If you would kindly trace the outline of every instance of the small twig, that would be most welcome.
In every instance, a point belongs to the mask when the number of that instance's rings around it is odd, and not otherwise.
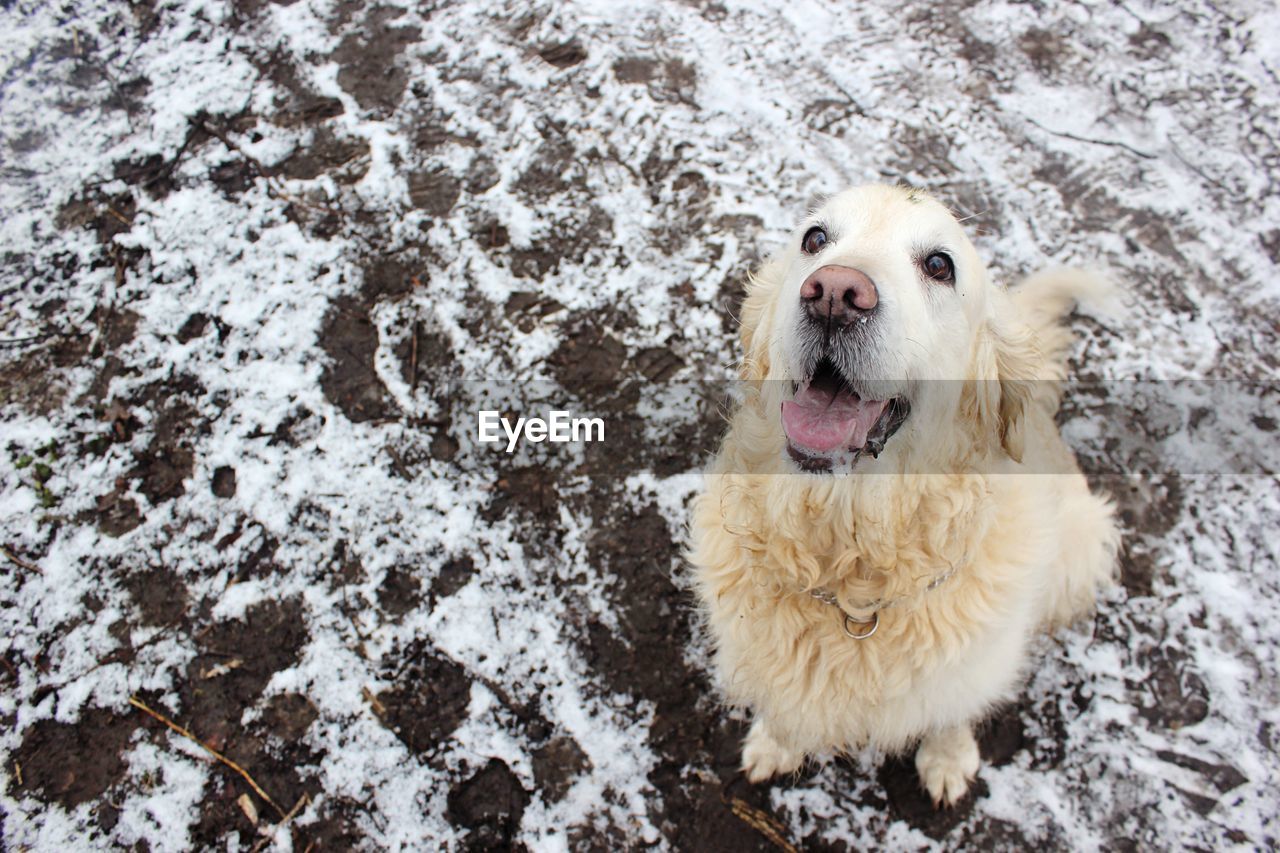
[[[248,162],[264,177],[269,177],[273,176],[273,171],[267,167],[259,160],[251,154],[243,150],[239,145],[229,138],[227,134],[204,118],[194,118],[192,122],[223,143],[229,150],[238,154]]]
[[[400,477],[407,481],[412,481],[414,478],[405,464],[403,459],[393,446],[387,445],[384,449],[386,450],[391,460],[393,468]]]
[[[162,169],[143,182],[144,188],[159,181],[163,177],[171,177],[176,169],[182,157],[190,146],[194,136],[196,128],[189,126],[182,143],[173,156]]]
[[[363,658],[367,660],[369,656],[366,646],[367,639],[361,629],[356,616],[352,613],[348,600],[348,593],[345,581],[342,587],[342,600],[338,604],[338,609],[347,619],[358,641],[355,651]]]
[[[1122,142],[1109,140],[1101,140],[1081,136],[1064,131],[1059,131],[1046,127],[1028,116],[1027,121],[1044,131],[1054,135],[1081,142],[1120,148],[1126,150],[1139,157],[1146,159],[1158,159],[1155,155],[1136,149]]]
[[[172,621],[160,628],[154,636],[136,646],[120,647],[110,652],[86,670],[60,683],[51,685],[51,690],[59,690],[89,675],[106,666],[121,662],[122,655],[130,653],[134,654],[162,640],[175,625],[177,621]]]
[[[16,338],[6,339],[0,339],[0,347],[20,347],[41,341],[55,336],[58,333],[50,332],[45,332]]]
[[[250,164],[265,181],[268,194],[298,207],[316,212],[346,218],[342,210],[327,205],[315,204],[296,197],[286,192],[281,180],[274,170],[266,165],[235,142],[221,129],[213,125],[207,118],[198,117],[191,120],[194,124],[219,140],[229,150],[237,154]]]
[[[20,787],[25,785],[23,778],[21,764],[15,760],[14,762],[15,780]]]
[[[121,86],[116,77],[104,61],[96,61],[92,59],[86,59],[87,64],[95,68],[104,76],[126,115],[126,120],[129,125],[131,132],[135,130],[132,117],[133,109]]]
[[[376,715],[381,718],[385,716],[387,710],[385,706],[367,686],[362,686],[362,696],[369,704]]]
[[[280,828],[285,826],[293,820],[304,806],[310,802],[309,797],[305,792],[271,833],[259,841],[252,849],[252,853],[257,853],[263,849],[274,840],[276,834]]]
[[[8,560],[19,567],[38,575],[43,575],[42,571],[38,566],[19,557],[6,547],[0,545],[0,555],[2,555]]]
[[[420,321],[415,320],[412,331],[410,361],[410,391],[412,392],[416,389],[418,370],[418,344]]]
[[[778,848],[789,853],[798,853],[797,848],[786,838],[784,826],[769,814],[750,805],[738,797],[732,797],[727,802],[734,816],[757,831]]]
[[[247,793],[243,793],[236,801],[241,810],[252,825],[256,828],[260,824],[260,819],[256,805],[252,799]]]
[[[161,722],[174,731],[200,746],[219,761],[240,775],[261,798],[274,808],[283,821],[287,819],[286,813],[267,794],[244,768],[201,740],[188,730],[148,706],[136,697],[130,697],[129,704]]]
[[[126,276],[125,263],[119,248],[119,243],[112,242],[111,246],[112,248],[111,254],[114,265],[115,283],[117,288],[122,288],[125,282]],[[107,323],[109,326],[109,318]]]
[[[1175,156],[1186,166],[1208,183],[1229,195],[1233,194],[1232,190],[1225,185],[1222,181],[1214,178],[1184,156],[1179,148],[1176,144],[1171,143],[1170,146]]]

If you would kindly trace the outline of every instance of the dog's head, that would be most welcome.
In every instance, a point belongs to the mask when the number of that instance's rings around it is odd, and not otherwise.
[[[1032,372],[1029,344],[1014,329],[1004,291],[992,284],[983,263],[951,212],[926,194],[906,188],[872,185],[835,195],[804,219],[783,248],[752,281],[742,313],[745,379],[763,382],[762,398],[779,419],[788,454],[802,470],[816,473],[836,470],[912,445],[929,445],[953,456],[956,440],[997,446],[1016,459],[1021,453],[1021,414],[1029,393],[1023,384]]]

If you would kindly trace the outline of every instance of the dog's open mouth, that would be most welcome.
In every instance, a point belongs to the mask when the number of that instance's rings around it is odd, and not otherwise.
[[[865,453],[877,458],[887,441],[906,419],[910,409],[909,402],[900,397],[883,400],[864,399],[857,394],[830,359],[824,356],[815,367],[813,374],[806,382],[798,383],[793,399],[782,403],[781,415],[783,428],[788,440],[788,453],[802,470],[813,472],[833,471],[835,463],[847,460],[852,464]]]

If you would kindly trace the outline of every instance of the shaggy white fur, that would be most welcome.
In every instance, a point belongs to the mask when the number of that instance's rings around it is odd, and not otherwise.
[[[1017,692],[1034,632],[1074,619],[1092,608],[1097,588],[1112,578],[1119,541],[1110,501],[1092,494],[1054,424],[1070,337],[1060,322],[1077,298],[1101,293],[1100,280],[1069,271],[1032,278],[1011,294],[994,284],[960,226],[944,207],[919,191],[872,185],[836,195],[801,224],[786,246],[751,282],[742,312],[743,376],[747,389],[693,512],[690,556],[702,605],[716,645],[716,668],[727,698],[754,711],[754,723],[743,749],[743,768],[753,782],[796,770],[809,754],[874,747],[896,752],[919,742],[916,763],[924,786],[939,805],[962,799],[979,766],[972,725]],[[820,266],[836,264],[859,271],[875,281],[879,306],[845,362],[856,366],[849,382],[879,383],[910,402],[911,413],[876,458],[860,457],[850,473],[804,473],[789,456],[779,408],[805,380],[800,287]],[[922,273],[921,257],[938,250],[954,262],[954,281],[941,283]],[[874,636],[860,641],[845,634],[841,611],[880,621]],[[816,254],[801,250],[802,237],[820,226],[830,241]],[[809,594],[816,589],[835,594],[840,609]]]

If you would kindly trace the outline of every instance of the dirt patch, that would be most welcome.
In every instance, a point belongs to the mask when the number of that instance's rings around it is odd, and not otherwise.
[[[617,635],[595,621],[586,626],[583,655],[590,667],[604,678],[610,689],[653,704],[654,714],[649,740],[660,761],[648,778],[661,797],[653,806],[655,823],[676,849],[771,849],[765,838],[734,814],[729,802],[734,796],[767,813],[767,788],[746,786],[736,777],[741,728],[724,720],[718,709],[704,701],[715,694],[703,674],[690,668],[683,657],[692,636],[693,605],[687,593],[676,586],[670,574],[678,553],[669,525],[653,505],[631,512],[610,500],[599,503],[617,508],[606,517],[596,519],[588,546],[593,564],[605,567],[615,583],[609,594],[620,622]]]
[[[341,410],[348,419],[354,422],[381,421],[395,418],[398,411],[374,369],[374,357],[378,344],[378,332],[362,302],[348,297],[340,297],[332,304],[323,324],[319,337],[320,345],[330,359],[321,372],[320,383],[326,399]]]
[[[138,723],[135,717],[118,715],[108,710],[95,708],[84,711],[75,723],[62,723],[51,719],[41,720],[28,728],[13,759],[21,768],[22,784],[18,783],[16,773],[10,775],[10,796],[19,797],[26,791],[33,791],[44,800],[57,803],[69,810],[102,797],[105,792],[124,778],[126,771],[124,754]]]
[[[355,98],[361,107],[376,117],[384,118],[390,116],[400,102],[408,83],[408,74],[397,62],[398,55],[419,38],[420,30],[414,26],[397,26],[394,22],[403,15],[403,10],[376,6],[367,12],[362,24],[344,37],[330,58],[340,66],[337,79],[340,86]]]
[[[137,503],[126,494],[124,482],[118,482],[112,491],[100,496],[96,500],[94,515],[98,529],[107,535],[116,538],[120,537],[141,525],[143,518]]]
[[[1178,729],[1201,722],[1209,713],[1209,695],[1206,685],[1193,668],[1186,653],[1173,646],[1166,648],[1154,648],[1140,655],[1149,668],[1150,675],[1143,682],[1126,682],[1129,689],[1134,692],[1138,713],[1155,728]]]
[[[546,523],[558,516],[562,494],[558,484],[557,472],[553,469],[537,465],[500,468],[488,505],[481,510],[481,517],[487,524],[505,518],[517,521],[516,534],[522,543],[541,555],[558,546],[563,540],[565,531],[557,525]]]
[[[613,66],[614,76],[624,84],[647,84],[651,98],[659,102],[674,102],[696,107],[697,81],[696,69],[684,61],[676,59],[658,60],[647,57],[632,56],[619,59]]]
[[[408,332],[392,349],[399,363],[401,378],[412,388],[417,388],[420,383],[433,384],[443,384],[451,378],[449,374],[454,358],[451,340],[444,332],[434,327],[430,320],[406,316],[400,325]]]
[[[1162,539],[1177,523],[1185,501],[1185,487],[1180,476],[1176,474],[1145,478],[1113,476],[1109,473],[1097,479],[1116,500],[1119,519],[1126,534],[1124,547],[1120,555],[1120,581],[1133,596],[1151,596],[1155,594],[1156,582],[1162,580],[1155,555],[1160,552]]]
[[[179,343],[185,344],[203,336],[211,320],[207,315],[198,312],[189,316],[179,328],[175,336]]]
[[[132,227],[132,221],[137,209],[135,198],[127,192],[111,196],[94,193],[69,201],[60,210],[55,220],[56,226],[61,230],[76,228],[92,228],[100,244],[107,244],[118,234],[127,233]]]
[[[421,275],[427,259],[410,256],[409,252],[373,258],[364,267],[361,282],[360,296],[369,306],[383,300],[395,300],[409,294],[422,283]]]
[[[531,162],[515,182],[513,188],[530,201],[545,200],[574,188],[585,189],[585,173],[575,147],[560,128],[551,124],[544,124],[539,128],[544,137]]]
[[[366,807],[361,803],[342,797],[325,797],[320,810],[320,817],[305,829],[305,840],[315,842],[315,850],[321,851],[332,850],[336,851],[360,849],[362,845],[363,835],[359,828],[359,817],[366,812]]]
[[[240,544],[240,555],[236,561],[234,581],[238,583],[249,579],[270,577],[280,572],[280,567],[274,560],[275,553],[279,546],[278,541],[258,525],[241,523],[230,533],[216,544],[219,552],[227,551],[233,545]]]
[[[1166,750],[1159,750],[1156,754],[1161,760],[1196,773],[1219,792],[1224,794],[1250,781],[1238,768],[1228,764],[1208,762],[1194,757]]]
[[[153,446],[136,458],[137,466],[132,476],[139,478],[138,489],[155,505],[179,497],[185,492],[184,481],[191,476],[194,466],[194,456],[190,448],[174,445],[167,445],[161,442]],[[189,417],[187,413],[180,411],[180,406],[178,411],[171,410],[174,419]]]
[[[51,343],[36,346],[31,352],[0,364],[0,405],[14,405],[24,411],[39,415],[46,415],[58,409],[65,402],[68,389],[60,376],[61,368],[81,362],[87,356],[90,340],[88,335],[75,334],[53,338]]]
[[[545,61],[558,68],[563,69],[579,64],[587,59],[588,54],[585,48],[578,41],[572,41],[545,46],[538,51],[538,55]]]
[[[470,556],[464,556],[447,561],[442,565],[430,588],[429,598],[432,608],[439,600],[451,596],[463,588],[476,574],[474,562]]]
[[[451,143],[473,148],[479,145],[477,140],[468,135],[456,133],[450,128],[450,118],[446,113],[433,109],[419,112],[414,112],[406,123],[405,128],[411,137],[414,149],[422,154],[428,154],[443,146]],[[424,98],[428,95],[424,90],[420,95],[415,89],[415,95]]]
[[[223,499],[230,499],[236,494],[237,486],[235,468],[228,466],[220,466],[214,471],[211,483],[211,491],[217,497]]]
[[[191,729],[215,744],[232,738],[237,723],[246,708],[252,708],[273,674],[296,663],[300,652],[307,639],[307,625],[301,600],[291,598],[280,602],[265,601],[251,607],[242,619],[214,623],[199,633],[198,653],[188,665],[186,683],[182,691],[184,717],[191,720]]]
[[[613,66],[614,75],[620,82],[628,84],[645,83],[653,79],[658,73],[660,65],[658,60],[645,57],[632,56],[623,58],[616,61]]]
[[[469,830],[465,843],[467,850],[512,849],[524,810],[529,801],[529,796],[508,766],[495,757],[473,776],[453,788],[448,795],[448,818],[457,826]]]
[[[125,371],[124,363],[113,354],[129,344],[134,338],[139,318],[133,311],[96,306],[81,325],[72,325],[64,300],[55,297],[42,303],[37,311],[44,319],[44,328],[30,339],[28,346],[14,353],[6,348],[0,348],[0,405],[15,405],[27,412],[48,414],[65,405],[69,389],[67,381],[68,369],[89,364],[98,365],[98,374],[86,393],[74,402],[100,404],[111,378]],[[114,244],[105,249],[100,262],[113,264],[122,270],[139,259],[141,253],[120,252]],[[78,264],[68,259],[66,270],[69,275]]]
[[[532,763],[538,790],[543,794],[545,800],[549,803],[559,802],[565,796],[577,775],[588,770],[591,766],[590,760],[576,741],[565,735],[553,739],[533,752]]]
[[[159,154],[153,154],[146,157],[132,160],[118,161],[113,166],[114,177],[142,190],[151,198],[162,199],[176,187],[173,175],[177,160],[166,158]]]
[[[296,741],[304,735],[318,716],[318,712],[313,703],[305,695],[294,693],[274,695],[268,701],[262,717],[262,726],[276,737],[284,741]]]
[[[277,170],[284,176],[291,179],[312,180],[322,176],[330,176],[339,184],[348,185],[356,183],[367,173],[370,165],[370,144],[364,139],[338,137],[329,126],[320,126],[315,131],[309,144],[297,150],[282,162]]]
[[[157,565],[129,574],[126,578],[126,586],[138,607],[144,624],[156,626],[169,625],[180,621],[187,611],[188,596],[186,586],[178,575],[166,566]]]
[[[1052,79],[1058,76],[1063,66],[1069,64],[1073,57],[1069,38],[1063,34],[1038,28],[1031,28],[1018,37],[1018,47],[1027,57],[1035,69],[1041,76]]]
[[[433,217],[440,218],[447,216],[459,198],[461,187],[459,180],[447,171],[441,169],[412,173],[408,179],[410,203],[416,208],[424,211]]]
[[[377,592],[378,602],[383,611],[393,617],[400,617],[417,608],[422,599],[421,580],[409,570],[393,567],[387,571],[383,581]]]
[[[610,323],[611,318],[596,314],[580,315],[565,320],[561,325],[562,341],[548,361],[554,376],[559,384],[572,393],[590,395],[598,393],[602,384],[614,385],[622,374],[627,357],[627,348],[610,330],[625,323],[618,317],[616,325]]]
[[[150,386],[119,408],[126,412],[132,409],[148,409],[153,413],[151,427],[152,437],[146,449],[134,454],[134,466],[127,477],[153,506],[176,498],[185,492],[184,481],[190,478],[194,469],[194,446],[199,437],[209,433],[210,427],[200,414],[196,405],[205,392],[193,377],[181,376],[172,380]]]
[[[414,755],[429,761],[438,760],[448,737],[465,718],[470,700],[470,680],[462,667],[424,642],[418,641],[408,647],[392,662],[389,677],[395,686],[378,694],[375,710],[379,718]]]
[[[257,722],[224,748],[224,755],[249,770],[255,780],[282,811],[291,810],[305,796],[313,800],[321,790],[318,765],[324,756],[294,742],[286,742]],[[200,802],[200,817],[192,829],[193,843],[202,849],[227,848],[231,831],[237,832],[242,839],[255,837],[258,831],[240,805],[240,798],[247,796],[256,808],[260,822],[270,825],[282,819],[280,813],[254,791],[237,775],[219,766]],[[305,849],[314,837],[311,828],[294,826],[291,832],[295,845]]]
[[[282,809],[290,809],[304,794],[313,797],[320,792],[317,766],[323,756],[300,743],[317,716],[317,710],[306,696],[289,693],[276,695],[261,703],[262,692],[274,674],[296,664],[309,634],[301,600],[294,598],[281,601],[265,601],[249,608],[243,619],[215,622],[200,630],[192,629],[198,651],[187,667],[185,681],[178,687],[180,709],[165,709],[159,699],[148,704],[175,719],[180,719],[196,736],[250,771],[255,780]],[[257,833],[237,801],[241,795],[249,794],[263,820],[275,822],[280,816],[235,774],[218,764],[200,802],[200,818],[193,828],[193,838],[199,846],[223,846],[226,833],[239,830],[242,838]],[[242,724],[245,712],[260,706],[261,712],[253,722]]]
[[[283,51],[275,50],[267,60],[258,64],[259,70],[280,89],[273,101],[274,111],[270,118],[276,124],[288,127],[311,126],[343,114],[344,108],[338,98],[320,95],[305,82],[298,68]]]
[[[501,176],[493,159],[485,154],[478,154],[472,161],[467,171],[466,184],[466,190],[474,196],[482,195],[498,183]]]

